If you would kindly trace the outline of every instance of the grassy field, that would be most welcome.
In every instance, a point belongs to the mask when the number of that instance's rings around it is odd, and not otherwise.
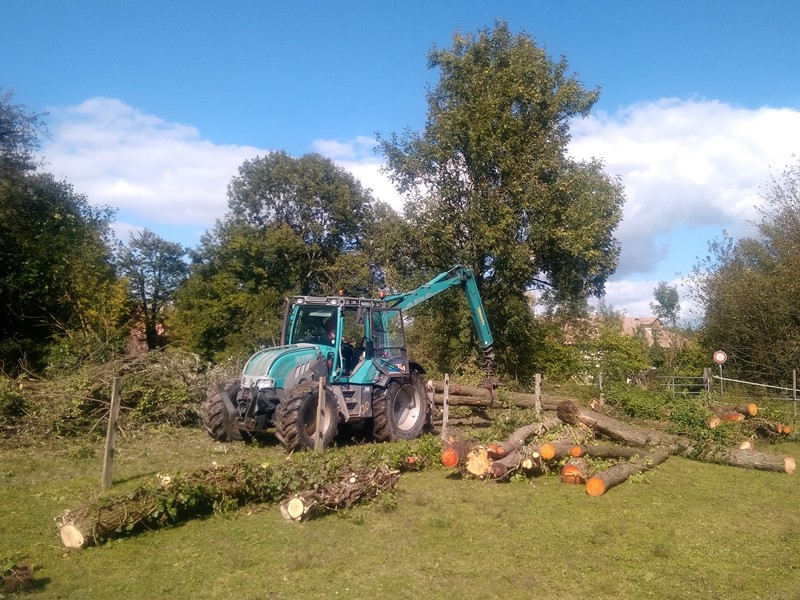
[[[66,550],[61,544],[53,518],[65,509],[79,505],[98,492],[102,459],[102,442],[55,441],[16,449],[6,442],[0,448],[0,560],[5,565],[26,558],[37,566],[35,588],[21,595],[33,598],[197,599],[394,598],[616,598],[794,599],[800,597],[800,480],[797,475],[756,472],[671,458],[655,471],[638,477],[599,498],[588,497],[582,486],[564,486],[553,476],[504,484],[459,480],[438,468],[403,475],[397,493],[369,504],[299,525],[284,521],[275,505],[250,506],[230,514],[191,521],[174,528],[153,531],[83,550]],[[114,472],[115,486],[132,486],[164,473],[238,460],[281,461],[284,453],[274,447],[217,444],[199,430],[160,430],[119,439]],[[800,456],[800,443],[786,443],[761,449]]]

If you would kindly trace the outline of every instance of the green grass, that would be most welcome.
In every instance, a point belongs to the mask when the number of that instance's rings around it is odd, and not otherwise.
[[[439,468],[403,475],[396,495],[299,525],[284,521],[275,505],[246,507],[231,514],[190,521],[178,527],[153,531],[84,550],[63,549],[53,519],[61,510],[81,504],[98,491],[103,444],[71,440],[19,448],[0,446],[0,562],[29,558],[36,567],[36,588],[23,596],[33,598],[198,599],[393,598],[576,598],[599,599],[637,598],[794,599],[800,588],[800,513],[797,509],[799,476],[751,471],[672,458],[655,470],[594,499],[579,486],[565,486],[552,476],[505,484],[458,480]],[[119,439],[114,472],[116,485],[123,489],[143,483],[157,474],[244,459],[262,462],[284,459],[277,448],[215,443],[198,430],[165,430]],[[765,450],[800,455],[800,443],[785,443]]]

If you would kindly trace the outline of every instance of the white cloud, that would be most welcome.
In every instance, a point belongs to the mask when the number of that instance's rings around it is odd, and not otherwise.
[[[375,198],[387,203],[402,214],[403,204],[403,199],[386,176],[379,171],[384,165],[374,152],[378,142],[373,137],[359,136],[353,140],[345,142],[319,139],[313,142],[313,148],[321,154],[335,161],[338,165],[352,173],[361,182],[364,187],[371,189]]]
[[[52,129],[52,140],[41,148],[48,163],[47,169],[57,176],[64,176],[94,204],[104,204],[130,211],[143,219],[174,225],[192,224],[209,225],[224,214],[227,206],[227,184],[244,161],[267,151],[245,146],[216,145],[202,138],[196,128],[167,121],[141,112],[115,99],[92,98],[75,107],[50,110],[56,124]]]
[[[800,112],[789,109],[762,108],[751,110],[716,101],[663,99],[659,101],[632,105],[612,115],[602,113],[573,123],[570,153],[577,158],[602,157],[608,173],[621,176],[626,189],[627,202],[617,236],[622,244],[622,255],[618,276],[654,272],[670,253],[670,242],[663,237],[678,229],[688,230],[712,227],[725,228],[735,234],[752,234],[746,224],[757,217],[755,206],[760,204],[759,189],[768,179],[771,167],[780,169],[792,160],[800,134]]]

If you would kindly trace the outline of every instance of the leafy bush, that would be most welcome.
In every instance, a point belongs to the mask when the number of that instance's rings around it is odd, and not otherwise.
[[[659,420],[668,419],[670,412],[669,403],[672,399],[668,395],[647,390],[637,386],[615,385],[607,389],[607,400],[610,405],[627,415],[634,418],[650,420]]]
[[[0,377],[0,424],[8,422],[12,422],[25,414],[25,401],[19,390],[17,385],[11,380],[5,377]]]

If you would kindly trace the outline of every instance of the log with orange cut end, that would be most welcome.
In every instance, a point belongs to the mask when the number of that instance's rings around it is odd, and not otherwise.
[[[585,483],[589,471],[587,463],[585,459],[572,457],[563,467],[561,473],[560,478],[563,483],[577,484],[581,484]]]

